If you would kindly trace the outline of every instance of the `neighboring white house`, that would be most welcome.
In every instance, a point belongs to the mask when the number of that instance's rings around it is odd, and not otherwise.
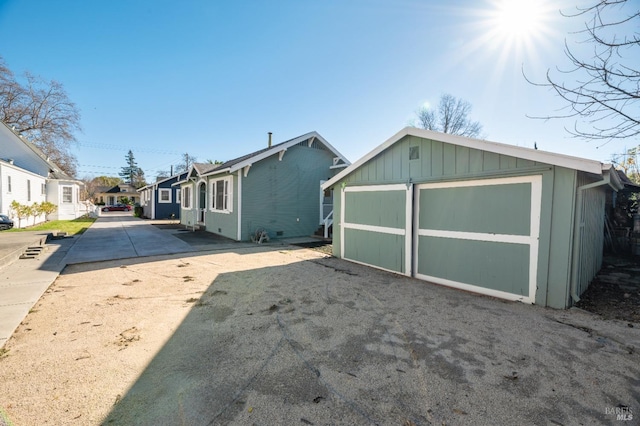
[[[44,221],[45,217],[36,217],[24,218],[20,221],[13,213],[10,206],[14,200],[21,204],[30,204],[46,201],[46,178],[37,174],[16,166],[13,161],[7,161],[0,158],[0,214],[4,214],[14,218],[14,227],[23,227]],[[3,149],[5,145],[0,145]]]
[[[48,201],[58,206],[57,210],[47,218],[51,220],[62,219],[73,219],[81,216],[87,212],[87,207],[80,199],[80,189],[82,182],[75,180],[67,175],[56,165],[47,158],[43,152],[30,142],[16,133],[4,123],[0,121],[0,213],[14,217],[15,227],[23,227],[46,221],[45,217],[31,217],[25,220],[18,221],[10,206],[14,200],[22,204],[30,204]]]

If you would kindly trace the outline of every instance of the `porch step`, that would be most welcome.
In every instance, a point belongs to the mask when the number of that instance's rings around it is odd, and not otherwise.
[[[315,237],[324,239],[324,227],[325,226],[321,225],[317,229],[312,236]],[[328,230],[328,234],[329,238],[326,239],[330,241],[331,241],[332,237],[333,225],[330,225]]]
[[[44,250],[46,248],[42,246],[32,246],[27,248],[23,254],[18,258],[21,259],[33,259],[37,258]]]

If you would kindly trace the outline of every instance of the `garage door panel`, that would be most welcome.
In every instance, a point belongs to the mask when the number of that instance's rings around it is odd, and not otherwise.
[[[434,277],[497,291],[525,296],[529,296],[529,263],[530,249],[528,245],[466,240],[420,236],[419,240],[418,265],[417,273],[425,278]]]
[[[453,187],[420,189],[419,223],[421,229],[429,229],[462,232],[488,233],[518,235],[530,235],[531,185],[527,183],[513,184],[490,185],[467,187]]]
[[[537,284],[538,245],[541,202],[541,175],[420,184],[416,189],[414,248],[413,271],[417,277],[441,284],[512,300],[534,303]]]
[[[343,257],[362,263],[375,266],[395,272],[404,273],[404,268],[405,260],[404,256],[405,248],[405,236],[353,229],[345,229],[345,243]]]
[[[345,211],[345,221],[348,223],[355,223],[361,225],[365,225],[405,229],[406,216],[405,212],[406,198],[406,191],[382,191],[378,192],[364,191],[362,192],[347,192],[345,195],[345,200],[347,207]]]

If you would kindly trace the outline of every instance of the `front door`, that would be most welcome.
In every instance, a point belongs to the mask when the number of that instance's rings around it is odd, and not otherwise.
[[[198,201],[199,199],[198,208],[198,223],[204,224],[205,220],[206,202],[206,185],[203,181],[199,186],[199,194]]]

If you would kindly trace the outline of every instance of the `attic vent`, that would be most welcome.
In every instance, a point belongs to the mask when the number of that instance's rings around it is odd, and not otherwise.
[[[316,140],[314,140],[311,145],[312,146],[309,146],[308,141],[303,141],[295,145],[296,146],[308,147],[314,149],[322,150],[326,150],[325,147]]]
[[[419,153],[419,146],[411,146],[409,150],[409,160],[415,160],[420,158]]]

